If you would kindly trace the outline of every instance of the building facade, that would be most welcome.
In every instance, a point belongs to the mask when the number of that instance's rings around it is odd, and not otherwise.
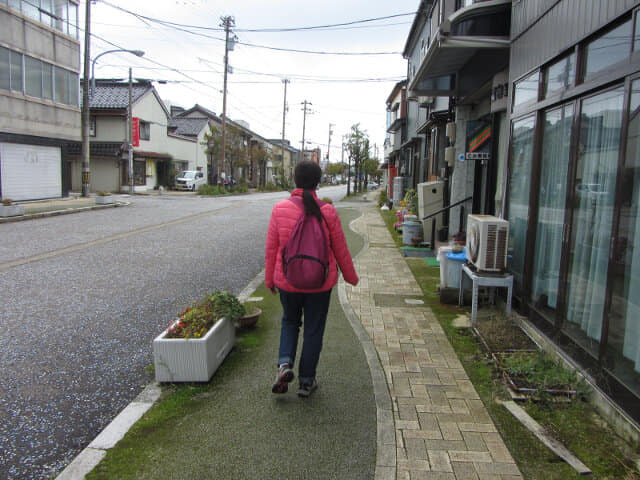
[[[449,236],[465,229],[466,213],[481,213],[505,217],[510,223],[508,270],[514,275],[516,308],[557,348],[573,359],[617,406],[611,410],[637,433],[640,420],[640,302],[635,294],[640,286],[640,156],[638,142],[640,135],[640,0],[561,0],[422,0],[403,53],[408,62],[406,120],[396,113],[395,105],[400,103],[396,89],[387,102],[391,125],[388,152],[389,166],[396,165],[415,181],[443,180],[443,205],[454,206],[444,220]],[[411,160],[402,155],[402,146],[413,139],[411,124],[417,125],[417,134],[423,136],[424,160],[412,170]],[[419,107],[426,106],[424,121],[409,107],[415,98]],[[399,143],[392,137],[406,125],[408,130]]]
[[[516,279],[516,293],[522,309],[537,326],[592,373],[605,393],[613,397],[636,422],[640,421],[640,243],[640,149],[640,33],[639,2],[630,0],[611,2],[573,0],[539,1],[513,3],[512,39],[509,81],[510,86],[511,136],[505,211],[511,229],[510,268]]]
[[[78,2],[74,0],[0,0],[0,109],[0,197],[16,200],[27,200],[60,197],[67,194],[71,186],[71,173],[67,145],[81,138],[81,118],[79,99],[80,45],[78,38]]]

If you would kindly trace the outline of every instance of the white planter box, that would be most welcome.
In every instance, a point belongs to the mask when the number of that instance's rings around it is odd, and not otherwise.
[[[24,215],[24,205],[10,205],[6,206],[4,205],[0,205],[0,217],[4,217],[19,216]]]
[[[158,382],[207,382],[215,372],[235,344],[235,328],[231,320],[223,318],[201,339],[167,339],[165,331],[153,341],[153,350],[155,370],[155,377]]]
[[[96,196],[95,199],[96,204],[111,204],[115,203],[115,200],[113,195],[110,195],[106,196]]]

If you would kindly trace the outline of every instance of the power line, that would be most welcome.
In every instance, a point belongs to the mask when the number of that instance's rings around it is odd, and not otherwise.
[[[397,55],[403,53],[398,51],[388,52],[341,52],[319,51],[296,49],[255,44],[251,43],[237,41],[238,44],[254,48],[258,48],[270,50],[309,54],[322,55],[357,56]],[[199,28],[191,25],[183,25],[142,15],[137,13],[112,4],[103,0],[104,4],[123,12],[133,16],[146,24],[147,21],[156,23],[193,35],[225,42],[225,39],[189,30],[187,28]],[[211,30],[210,26],[207,30]],[[409,15],[407,14],[399,14],[402,15]]]
[[[379,17],[363,19],[339,23],[313,26],[268,28],[258,29],[235,29],[236,32],[259,33],[266,33],[271,32],[275,33],[329,29],[333,29],[339,27],[350,26],[363,23],[367,23],[407,16],[414,16],[417,12],[402,13]],[[133,12],[103,0],[101,3],[120,10],[135,16],[141,19],[173,26],[198,29],[212,31],[224,32],[224,28],[189,24],[185,24],[158,19]],[[406,24],[406,21],[401,24]]]

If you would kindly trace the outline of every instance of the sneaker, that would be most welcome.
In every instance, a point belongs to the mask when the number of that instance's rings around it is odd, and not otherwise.
[[[272,387],[272,392],[280,394],[286,393],[288,390],[288,383],[292,381],[294,377],[294,373],[289,363],[280,364],[277,374],[275,382]]]
[[[316,390],[318,388],[318,384],[315,378],[312,382],[308,383],[300,383],[300,385],[298,391],[298,396],[302,398],[306,398],[310,396],[312,392]]]

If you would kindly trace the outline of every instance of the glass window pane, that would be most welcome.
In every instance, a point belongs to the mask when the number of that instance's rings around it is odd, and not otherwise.
[[[517,288],[521,287],[522,283],[529,211],[529,198],[533,148],[534,144],[535,118],[530,117],[513,123],[511,155],[509,161],[509,174],[508,181],[509,189],[507,218],[510,224],[508,269],[514,274],[514,281]]]
[[[637,12],[635,18],[635,30],[634,39],[633,50],[636,51],[640,50],[640,16]]]
[[[585,76],[601,71],[607,67],[623,60],[629,57],[631,48],[632,22],[628,21],[618,27],[608,32],[597,39],[587,44],[585,51]]]
[[[614,371],[628,386],[640,393],[640,295],[640,220],[640,81],[636,80],[632,84],[626,154],[622,173],[620,219],[617,231],[614,255],[613,276],[611,290],[611,309],[609,319],[609,330],[608,351]]]
[[[22,12],[27,16],[36,20],[40,21],[39,4],[39,0],[22,0]]]
[[[546,72],[545,81],[545,97],[549,94],[558,91],[566,89],[574,84],[575,76],[575,53],[570,55],[549,66]]]
[[[62,32],[66,32],[67,10],[67,0],[54,0],[54,12],[56,17],[54,27]]]
[[[75,38],[78,38],[78,6],[70,2],[68,5],[68,23],[69,21],[68,29],[68,33]]]
[[[537,308],[542,309],[556,309],[559,284],[559,275],[565,214],[567,174],[569,160],[573,114],[573,105],[568,105],[545,114],[540,175],[539,203],[532,287],[532,297]]]
[[[52,0],[41,0],[41,21],[49,26],[53,26],[53,7]]]
[[[587,350],[597,355],[601,334],[610,247],[614,200],[614,194],[618,160],[624,91],[622,87],[584,100],[582,104],[581,121],[576,172],[576,188],[574,192],[573,219],[569,257],[567,312],[566,331]]]
[[[10,52],[7,48],[0,47],[0,89],[10,90]]]
[[[23,91],[22,80],[22,55],[18,53],[14,52],[10,52],[11,69],[10,86],[11,90],[22,92]]]
[[[41,61],[25,55],[25,93],[30,96],[41,98],[42,96],[42,65]]]
[[[514,107],[526,102],[538,99],[539,77],[539,72],[536,72],[519,81],[514,84]]]
[[[53,66],[47,63],[43,63],[43,98],[50,100],[53,100],[53,77],[52,70]]]
[[[68,102],[68,86],[67,84],[68,80],[67,71],[58,67],[55,67],[55,102],[67,104]]]
[[[78,106],[79,94],[79,79],[78,75],[72,72],[67,71],[68,83],[68,105]]]

